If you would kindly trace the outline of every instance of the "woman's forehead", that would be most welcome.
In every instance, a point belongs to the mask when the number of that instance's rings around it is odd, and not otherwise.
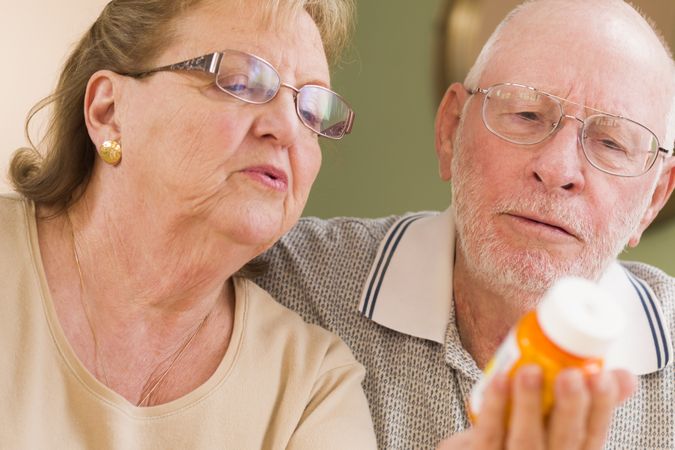
[[[303,10],[277,18],[271,23],[264,14],[237,6],[238,1],[215,4],[209,2],[188,12],[177,19],[175,24],[176,36],[159,63],[173,63],[175,59],[187,59],[211,52],[232,49],[252,53],[268,61],[280,71],[287,67],[311,74],[326,83],[329,78],[328,67],[319,31],[311,17]]]

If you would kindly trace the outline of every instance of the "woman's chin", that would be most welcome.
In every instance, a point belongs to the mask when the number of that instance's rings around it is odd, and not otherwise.
[[[255,249],[260,249],[261,252],[272,246],[290,227],[286,225],[283,213],[271,211],[267,213],[260,211],[250,211],[250,214],[243,214],[236,218],[232,218],[231,222],[227,227],[227,233],[231,241],[243,246],[249,246]]]

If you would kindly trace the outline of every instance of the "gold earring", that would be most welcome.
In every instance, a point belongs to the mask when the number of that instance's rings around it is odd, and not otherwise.
[[[105,140],[99,149],[99,154],[102,159],[107,163],[111,165],[116,166],[120,162],[122,155],[121,146],[119,142],[115,140]]]

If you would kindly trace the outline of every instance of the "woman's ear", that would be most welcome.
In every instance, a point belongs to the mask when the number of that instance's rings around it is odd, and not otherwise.
[[[116,103],[120,88],[120,75],[108,70],[99,70],[90,77],[86,88],[84,106],[85,122],[91,139],[97,148],[106,140],[121,140],[121,132],[116,111]]]
[[[451,170],[451,165],[455,135],[458,129],[463,108],[465,103],[469,97],[469,94],[461,83],[453,83],[447,90],[438,109],[435,121],[435,144],[439,167],[439,172],[440,176],[443,181],[449,181],[452,175]]]
[[[639,243],[643,233],[656,217],[661,210],[666,204],[672,193],[675,188],[675,156],[666,159],[663,169],[651,198],[651,200],[642,218],[638,227],[630,238],[628,244],[629,247],[636,247]]]

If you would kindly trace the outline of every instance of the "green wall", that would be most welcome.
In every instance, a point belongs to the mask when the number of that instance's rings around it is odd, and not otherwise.
[[[353,132],[338,143],[322,141],[324,159],[321,171],[304,214],[324,217],[340,215],[375,217],[411,210],[444,208],[450,200],[449,187],[438,179],[433,142],[433,123],[437,101],[430,78],[433,47],[433,21],[440,0],[428,0],[416,2],[360,0],[358,4],[358,23],[353,47],[340,68],[334,71],[332,83],[335,90],[345,96],[356,112],[356,120]]]
[[[360,0],[358,4],[358,23],[353,46],[342,64],[333,75],[333,85],[352,105],[356,112],[356,121],[353,133],[337,143],[323,140],[323,165],[304,214],[322,217],[343,216],[375,217],[411,211],[444,209],[450,201],[450,187],[439,180],[434,149],[433,121],[438,101],[433,75],[436,38],[440,24],[437,16],[442,4],[441,0],[375,2],[370,0]],[[656,228],[646,235],[638,248],[622,255],[624,259],[642,260],[656,265],[675,276],[675,223]]]
[[[659,267],[672,276],[675,276],[675,220],[671,220],[670,223],[663,224],[659,224],[648,230],[643,237],[638,247],[627,251],[622,254],[620,258],[626,260],[634,260],[647,262]]]

